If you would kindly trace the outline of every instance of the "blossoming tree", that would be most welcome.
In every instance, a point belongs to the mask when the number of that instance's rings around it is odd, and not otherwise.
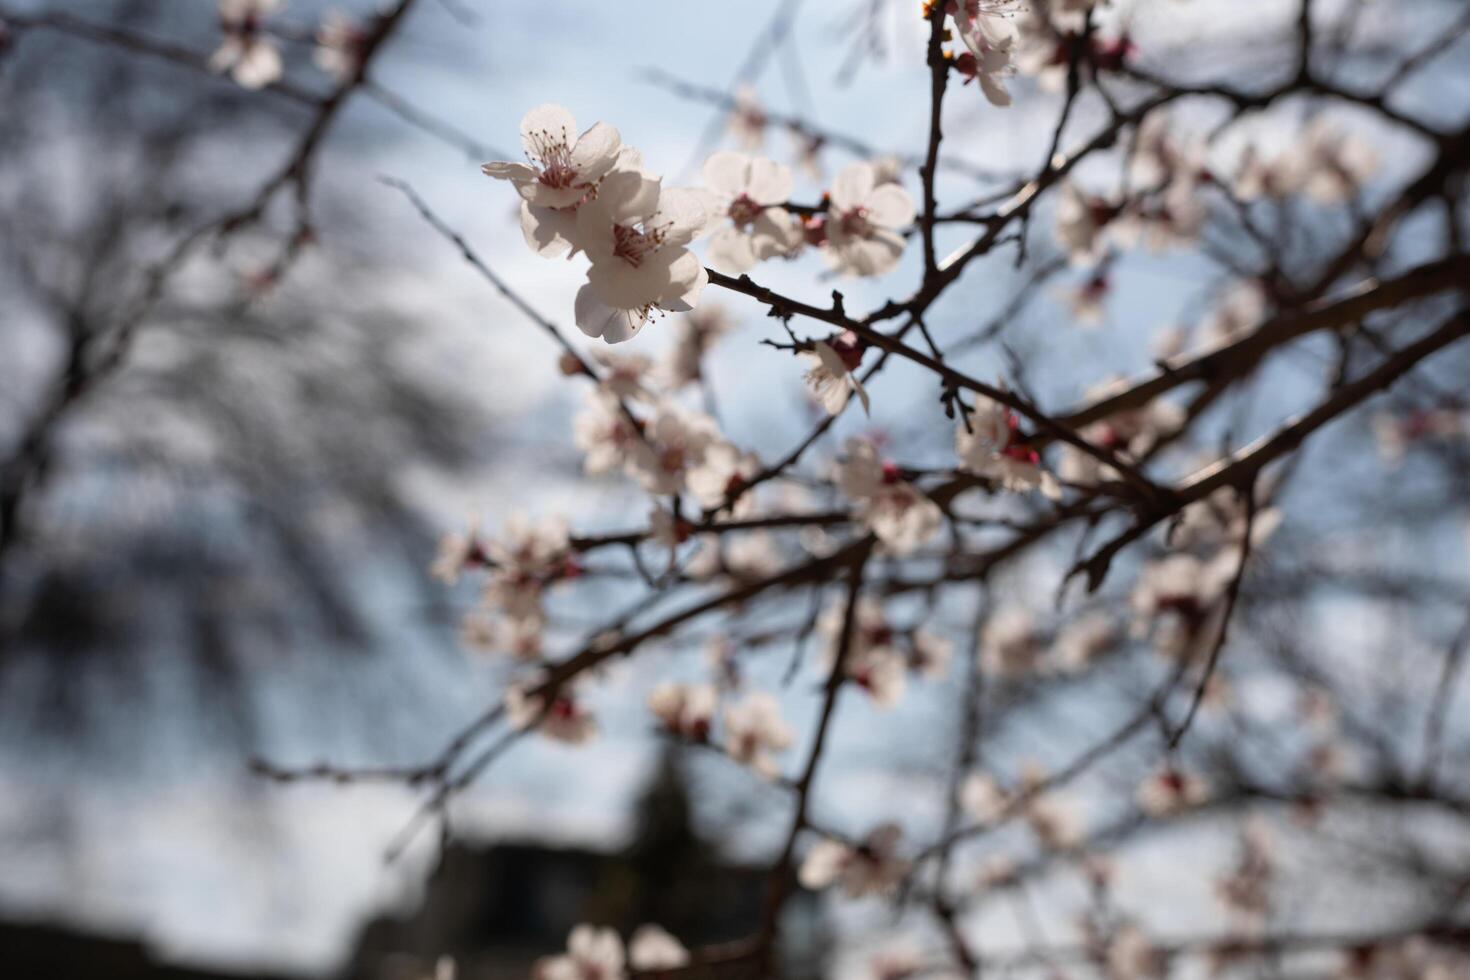
[[[1465,618],[1467,275],[1465,195],[1470,116],[1403,95],[1428,76],[1463,89],[1468,19],[1449,5],[1405,3],[1428,28],[1395,33],[1384,5],[1283,0],[1244,37],[1214,38],[1206,17],[1183,50],[1143,42],[1149,24],[1194,16],[1190,2],[934,0],[907,12],[927,76],[926,139],[904,155],[763,107],[753,93],[664,81],[679,94],[716,104],[738,149],[713,149],[684,186],[611,120],[581,127],[571,106],[528,106],[518,133],[525,160],[484,162],[484,207],[515,207],[528,249],[586,272],[568,309],[537,309],[408,184],[395,187],[523,317],[585,401],[568,434],[590,482],[638,488],[640,504],[613,527],[575,513],[505,514],[447,534],[431,570],[449,589],[478,591],[460,626],[466,652],[504,665],[504,690],[429,760],[386,770],[257,768],[278,780],[394,778],[423,795],[411,836],[530,739],[594,750],[609,669],[661,648],[697,665],[646,690],[646,729],[722,760],[732,779],[784,795],[764,906],[747,937],[713,947],[687,944],[652,922],[626,938],[597,922],[582,924],[538,968],[539,978],[780,976],[782,909],[797,888],[827,892],[854,937],[836,975],[849,976],[1300,976],[1449,978],[1466,974],[1470,733],[1456,707],[1470,627]],[[1041,306],[1050,332],[1113,331],[1164,254],[1211,270],[1191,323],[1162,330],[1123,375],[1049,357],[1046,338],[1015,348],[1007,328]],[[1377,820],[1398,826],[1389,872],[1409,883],[1395,911],[1295,908],[1288,843]],[[891,737],[921,740],[942,771],[858,808],[824,796],[824,763],[840,748],[842,711],[897,718],[918,694],[947,706],[942,719],[907,717]],[[711,381],[721,349],[759,342],[771,350],[749,398],[787,378],[806,387],[815,414],[791,419],[785,452],[761,453],[716,410]],[[1436,553],[1403,577],[1369,547],[1332,549],[1363,466],[1434,470],[1387,486],[1420,515],[1394,532]],[[200,65],[251,89],[287,88],[268,0],[221,0],[221,46]],[[1217,860],[1179,860],[1171,888],[1202,881],[1216,904],[1204,921],[1168,924],[1169,900],[1137,902],[1122,885],[1134,841],[1167,838],[1188,859],[1195,833]],[[411,0],[366,23],[335,15],[321,25],[314,63],[334,81],[323,118],[358,85]],[[1024,153],[980,167],[949,152],[947,137],[959,116],[1042,119]],[[1332,619],[1327,575],[1342,598],[1412,604],[1414,620],[1379,643]],[[889,414],[884,382],[906,369],[931,407],[921,427]],[[22,456],[7,467],[0,517],[12,529],[31,473]],[[983,279],[1021,285],[993,312],[977,316],[969,288]],[[319,125],[266,194],[309,180]],[[6,16],[12,30],[83,30],[74,22]],[[853,280],[877,280],[888,299],[855,310]],[[804,172],[836,149],[849,155],[820,183]],[[796,160],[766,150],[774,129],[797,137]],[[1346,432],[1347,450],[1325,461],[1315,448]],[[1425,860],[1442,820],[1456,841]],[[992,909],[1010,904],[1021,925],[997,928]],[[805,288],[769,288],[774,273],[804,276]],[[1242,44],[1272,53],[1265,65],[1245,66]]]

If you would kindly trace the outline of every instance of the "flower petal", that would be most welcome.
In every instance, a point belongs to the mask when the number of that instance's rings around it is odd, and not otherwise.
[[[790,213],[780,208],[771,207],[763,211],[752,223],[752,243],[756,258],[761,260],[791,254],[803,244],[803,234],[801,225]]]
[[[670,285],[670,265],[683,250],[665,252],[661,250],[644,256],[640,265],[634,266],[621,258],[614,257],[605,261],[595,261],[587,271],[588,283],[603,302],[617,309],[640,309],[655,304]]]
[[[875,185],[875,175],[871,165],[859,160],[845,168],[836,178],[830,192],[831,203],[836,208],[843,211],[865,205]]]
[[[706,229],[710,218],[705,198],[695,190],[680,188],[662,189],[658,199],[658,207],[653,219],[654,224],[663,232],[665,247],[683,245],[691,241]]]
[[[575,207],[588,193],[587,187],[577,186],[562,188],[552,187],[536,179],[526,182],[516,182],[514,186],[524,200],[534,205],[551,208],[566,208]]]
[[[640,311],[616,311],[616,315],[609,323],[602,336],[604,342],[610,344],[621,343],[631,339],[638,334],[647,321],[646,316]]]
[[[991,104],[997,107],[1006,107],[1012,104],[1012,97],[1004,86],[1004,79],[994,74],[983,73],[978,76],[980,85],[985,95]]]
[[[729,275],[739,275],[754,267],[758,261],[753,245],[753,237],[727,225],[717,230],[710,239],[706,255],[710,266]]]
[[[661,187],[658,179],[652,178],[639,169],[617,170],[603,179],[597,189],[596,203],[605,208],[612,221],[630,226],[653,214],[660,205]]]
[[[707,286],[709,279],[707,270],[694,254],[686,249],[681,252],[668,268],[670,282],[657,303],[663,309],[676,312],[686,312],[696,306],[703,289]]]
[[[751,161],[746,191],[749,197],[758,204],[784,204],[791,195],[794,179],[791,169],[787,166],[766,158],[756,158]]]
[[[244,88],[253,90],[262,88],[278,80],[282,74],[282,59],[279,51],[274,44],[260,40],[256,40],[246,45],[242,57],[234,64],[232,76],[236,82]]]
[[[870,398],[864,387],[856,374],[850,374],[849,378],[853,391],[857,394],[864,411],[865,416],[870,416]]]
[[[574,116],[563,106],[548,103],[531,109],[523,118],[520,125],[523,146],[528,155],[534,158],[539,155],[540,141],[544,139],[559,140],[570,146],[575,139],[577,130]]]
[[[588,283],[578,291],[574,304],[574,314],[578,328],[589,337],[602,337],[609,343],[620,342],[634,335],[638,328],[630,324],[631,317],[629,311],[614,308],[601,301]]]
[[[537,207],[523,201],[521,208],[521,229],[527,245],[540,256],[548,258],[557,258],[577,250],[574,241],[577,226],[576,212],[572,211]]]
[[[861,276],[875,276],[885,274],[896,266],[903,253],[905,245],[904,239],[895,232],[882,228],[876,228],[870,237],[849,240],[838,250],[839,270],[847,274]]]
[[[620,134],[617,129],[598,121],[578,138],[570,156],[570,162],[582,181],[594,181],[606,174],[617,162],[621,146]]]
[[[902,228],[913,222],[915,217],[915,207],[911,197],[902,187],[894,184],[885,184],[874,189],[867,198],[868,218],[874,223],[892,228]]]
[[[482,165],[482,174],[497,179],[510,180],[518,183],[535,181],[538,171],[526,164],[513,162],[491,161]]]
[[[747,154],[731,151],[721,151],[711,155],[706,161],[702,170],[703,181],[707,187],[723,195],[734,198],[747,191],[752,158]]]

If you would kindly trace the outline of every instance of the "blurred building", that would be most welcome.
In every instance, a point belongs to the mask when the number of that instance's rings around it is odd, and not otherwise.
[[[756,931],[769,880],[769,867],[729,863],[694,829],[686,784],[675,756],[665,754],[638,806],[635,836],[628,847],[618,852],[551,847],[533,842],[495,844],[487,847],[463,844],[451,847],[428,886],[424,903],[408,918],[378,918],[364,929],[349,976],[352,980],[418,980],[440,954],[449,954],[458,962],[460,980],[505,980],[527,978],[537,958],[563,950],[569,930],[582,921],[615,928],[626,937],[644,923],[658,923],[690,947],[740,940]],[[793,885],[794,891],[784,910],[782,925],[784,974],[794,980],[818,976],[825,952],[825,935],[816,896]]]
[[[383,916],[365,925],[340,980],[428,980],[440,955],[456,959],[459,980],[528,980],[536,959],[563,951],[569,931],[581,921],[616,928],[625,938],[643,923],[658,923],[690,947],[740,940],[756,932],[769,881],[769,867],[728,862],[694,827],[687,786],[676,756],[666,752],[639,802],[632,842],[617,852],[553,846],[533,841],[453,844],[446,850],[418,908],[404,917]],[[274,974],[252,974],[185,967],[158,962],[141,941],[101,936],[54,925],[0,923],[0,976],[39,980],[293,980]],[[816,897],[795,884],[783,911],[781,957],[788,980],[815,980],[826,955],[826,933]]]

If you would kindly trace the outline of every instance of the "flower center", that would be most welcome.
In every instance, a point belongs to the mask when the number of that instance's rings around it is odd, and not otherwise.
[[[634,268],[639,268],[647,256],[658,250],[663,241],[664,235],[662,229],[650,229],[646,231],[634,227],[619,224],[613,226],[614,248],[614,255],[622,259]]]
[[[840,227],[845,234],[857,237],[870,237],[873,227],[868,218],[868,209],[864,206],[860,205],[843,213],[839,220]]]
[[[1040,460],[1039,452],[1035,449],[1020,440],[1019,420],[1015,412],[1008,410],[1006,415],[1007,429],[1006,444],[1000,450],[1000,455],[1021,463],[1037,465]]]
[[[741,193],[730,205],[728,211],[728,216],[737,227],[744,228],[750,225],[763,212],[763,207],[755,202],[746,194]]]
[[[529,155],[540,171],[538,179],[543,184],[554,189],[562,189],[572,186],[578,175],[570,160],[571,146],[563,133],[553,133],[547,129],[530,135],[531,150]]]
[[[677,444],[663,448],[660,454],[660,465],[665,472],[676,473],[683,471],[686,459],[686,447]]]

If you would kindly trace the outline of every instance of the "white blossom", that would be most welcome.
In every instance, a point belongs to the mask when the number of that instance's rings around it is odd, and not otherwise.
[[[1236,341],[1257,327],[1266,314],[1268,304],[1264,288],[1258,280],[1244,280],[1232,285],[1221,300],[1200,325],[1208,347],[1221,346]]]
[[[549,705],[545,704],[542,696],[531,693],[544,679],[544,675],[539,672],[507,688],[504,698],[507,719],[513,728],[526,729],[536,725],[538,731],[550,738],[572,744],[582,744],[591,740],[597,733],[596,720],[572,691],[563,686],[553,697]]]
[[[820,890],[836,884],[850,897],[891,892],[907,874],[910,864],[897,854],[897,846],[902,835],[899,827],[892,823],[885,823],[874,829],[857,848],[826,837],[812,846],[801,865],[798,876],[803,887],[813,890]]]
[[[523,662],[535,662],[541,658],[544,621],[538,614],[519,617],[497,615],[481,608],[470,612],[461,619],[459,634],[461,642],[467,647],[487,654],[506,655]]]
[[[976,396],[974,409],[956,427],[956,452],[960,460],[960,468],[996,482],[1005,489],[1020,493],[1038,489],[1046,496],[1055,499],[1060,496],[1060,488],[1052,475],[1041,468],[1039,453],[1020,440],[1018,416],[1003,404],[982,396]]]
[[[708,303],[681,316],[674,323],[674,341],[666,351],[660,366],[660,374],[664,383],[673,392],[704,378],[703,362],[706,354],[734,326],[725,310],[716,304]]]
[[[903,479],[897,466],[880,459],[872,443],[861,439],[852,439],[847,442],[846,456],[838,470],[838,484],[844,495],[856,505],[865,524],[893,554],[908,554],[939,532],[943,517],[939,507],[912,484]]]
[[[282,0],[218,0],[218,14],[224,38],[209,60],[209,68],[216,73],[229,72],[236,83],[247,89],[260,89],[281,78],[283,66],[280,51],[275,42],[263,31],[263,21],[282,7]]]
[[[1379,165],[1378,155],[1369,142],[1358,136],[1335,127],[1323,117],[1319,117],[1306,129],[1299,152],[1305,161],[1306,172],[1303,182],[1303,192],[1322,205],[1335,205],[1355,196],[1364,184],[1377,172]]]
[[[688,950],[671,934],[656,924],[644,924],[634,931],[628,945],[628,964],[636,971],[676,970],[688,965],[690,961]]]
[[[566,954],[544,959],[537,964],[535,975],[538,980],[620,980],[624,975],[625,958],[622,941],[614,929],[595,927],[584,923],[574,927],[569,935]]]
[[[564,106],[545,104],[528,111],[520,123],[522,145],[529,163],[494,161],[482,165],[482,172],[491,177],[510,181],[525,202],[547,208],[567,208],[580,204],[618,161],[621,139],[615,128],[599,122],[578,136],[574,117]]]
[[[1011,796],[989,773],[975,772],[968,775],[962,783],[960,801],[964,810],[978,822],[987,825],[994,823],[1005,815],[1011,803]]]
[[[1104,269],[1100,268],[1077,283],[1059,291],[1059,297],[1067,306],[1073,321],[1083,327],[1096,327],[1102,324],[1106,313],[1106,300],[1111,292],[1111,278]]]
[[[927,630],[921,628],[914,631],[911,637],[911,652],[910,667],[921,676],[931,680],[943,679],[946,675],[953,652],[953,645],[950,641]]]
[[[1215,894],[1243,927],[1253,932],[1263,928],[1268,919],[1271,902],[1271,888],[1275,874],[1275,842],[1270,827],[1260,820],[1252,818],[1245,821],[1240,830],[1237,862],[1230,872],[1215,882]]]
[[[598,362],[604,369],[601,381],[602,388],[618,398],[632,400],[653,401],[655,397],[651,385],[654,362],[648,355],[629,353],[604,349],[592,351],[592,359]]]
[[[812,351],[802,353],[802,357],[813,363],[804,376],[804,381],[810,393],[830,415],[841,414],[853,392],[857,394],[866,415],[870,410],[869,396],[854,372],[860,365],[864,348],[860,338],[849,330],[824,341],[814,342]]]
[[[1191,554],[1175,552],[1145,567],[1130,599],[1135,615],[1134,633],[1141,635],[1152,633],[1156,650],[1167,659],[1191,659],[1207,647],[1220,630],[1224,606],[1221,600],[1236,563],[1232,554],[1221,552],[1228,560],[1206,562]]]
[[[568,527],[560,517],[549,517],[533,524],[517,513],[507,520],[499,537],[485,543],[485,550],[492,568],[485,590],[486,603],[514,618],[539,616],[541,595],[545,588],[557,580],[577,574],[577,566],[570,556]]]
[[[589,475],[599,475],[622,468],[630,462],[634,447],[641,444],[642,438],[636,425],[623,410],[616,397],[604,389],[598,388],[589,393],[585,407],[573,418],[573,436],[575,444],[584,452],[584,471]]]
[[[340,84],[346,84],[355,78],[359,70],[367,35],[360,25],[347,14],[335,8],[326,12],[316,34],[317,45],[313,53],[313,60],[317,67]]]
[[[1055,237],[1058,244],[1066,251],[1073,265],[1083,265],[1096,262],[1102,254],[1106,231],[1121,211],[1118,207],[1097,196],[1087,194],[1070,181],[1062,181],[1055,212]]]
[[[668,731],[694,741],[703,741],[708,738],[718,698],[715,688],[708,684],[689,685],[672,682],[662,682],[655,687],[648,697],[649,709]]]
[[[1037,668],[1042,648],[1032,616],[1028,609],[1015,605],[1007,605],[996,610],[986,621],[982,629],[978,655],[983,669],[988,673],[999,678],[1015,679],[1031,673]]]
[[[1118,640],[1118,627],[1112,616],[1102,610],[1093,610],[1073,620],[1057,632],[1048,661],[1049,667],[1063,674],[1072,674],[1084,670],[1099,655],[1111,648]]]
[[[851,164],[838,174],[829,194],[830,208],[826,224],[828,263],[841,274],[853,276],[874,276],[884,274],[896,266],[904,250],[905,240],[899,230],[913,223],[915,210],[911,196],[900,186],[892,183],[878,184],[873,165],[860,161]]]
[[[1126,460],[1139,458],[1153,448],[1160,438],[1176,431],[1185,420],[1183,411],[1174,404],[1156,399],[1141,407],[1119,411],[1080,430],[1078,434],[1090,444],[1113,452]],[[1115,469],[1094,456],[1069,444],[1062,447],[1058,470],[1062,479],[1071,484],[1089,485],[1104,481],[1115,481],[1120,478]],[[1127,388],[1127,381],[1118,377],[1092,387],[1085,394],[1089,402],[1099,401]]]
[[[657,310],[681,312],[693,309],[709,277],[703,265],[686,246],[705,228],[707,213],[695,191],[665,188],[650,195],[645,178],[636,172],[617,172],[604,179],[595,198],[577,208],[576,240],[591,262],[587,282],[577,293],[575,308],[577,326],[590,337],[601,337],[606,343],[620,343],[633,337]]]
[[[768,118],[757,97],[753,88],[747,84],[742,84],[735,90],[733,107],[728,118],[728,129],[738,145],[748,153],[759,149],[764,141],[765,131]]]
[[[649,535],[652,540],[661,546],[672,550],[686,542],[693,533],[693,523],[682,517],[676,517],[674,513],[660,505],[654,505],[649,511]]]
[[[1137,802],[1144,813],[1155,818],[1163,818],[1203,803],[1208,798],[1208,786],[1201,777],[1172,765],[1166,764],[1149,775],[1139,786],[1136,796]]]
[[[733,759],[752,768],[766,778],[773,778],[778,770],[772,753],[783,751],[793,744],[794,732],[781,716],[776,699],[766,692],[754,692],[741,701],[727,706],[723,714],[725,751]]]
[[[643,438],[632,444],[627,451],[627,470],[652,494],[674,494],[684,491],[689,474],[704,462],[706,453],[711,447],[722,442],[717,425],[710,417],[672,402],[664,402],[659,405],[651,422],[646,425]]]
[[[1081,842],[1083,829],[1076,810],[1069,801],[1057,795],[1048,793],[1039,795],[1029,801],[1025,808],[1026,823],[1043,847],[1055,851],[1062,851],[1074,848]]]
[[[1372,416],[1371,425],[1379,457],[1387,469],[1395,468],[1402,464],[1410,447],[1425,440],[1459,438],[1470,435],[1470,429],[1463,412],[1449,408],[1428,408],[1400,414],[1384,411]]]
[[[1014,72],[1014,52],[1017,36],[1010,18],[1017,10],[1016,0],[950,0],[949,9],[955,22],[959,37],[969,50],[969,58],[956,60],[959,71],[976,79],[987,99],[997,107],[1009,106],[1013,100],[1005,87],[1005,79]]]
[[[708,241],[708,259],[711,266],[725,273],[736,275],[746,272],[760,261],[785,254],[802,243],[801,224],[781,206],[789,199],[793,185],[791,169],[772,160],[730,151],[722,151],[711,156],[704,165],[703,174],[710,216],[720,224]]]
[[[731,502],[736,516],[747,511],[754,503],[754,496],[745,493],[746,486],[763,469],[756,454],[743,451],[728,442],[716,442],[707,447],[698,465],[688,472],[687,481],[689,489],[704,508],[713,509]]]
[[[898,702],[906,687],[905,658],[897,643],[898,635],[888,622],[881,603],[867,597],[861,597],[855,607],[846,656],[843,661],[843,675],[860,687],[879,708],[889,708]],[[845,600],[830,605],[819,618],[817,630],[824,640],[822,662],[825,670],[831,670],[840,651],[847,604]]]
[[[460,575],[467,566],[482,564],[486,557],[478,540],[479,531],[478,524],[474,523],[464,531],[449,532],[441,537],[435,558],[430,567],[430,573],[436,579],[450,586],[457,584]]]
[[[1119,927],[1110,938],[1105,948],[1104,959],[1111,980],[1145,980],[1163,976],[1166,966],[1164,957],[1138,926],[1131,923]]]

